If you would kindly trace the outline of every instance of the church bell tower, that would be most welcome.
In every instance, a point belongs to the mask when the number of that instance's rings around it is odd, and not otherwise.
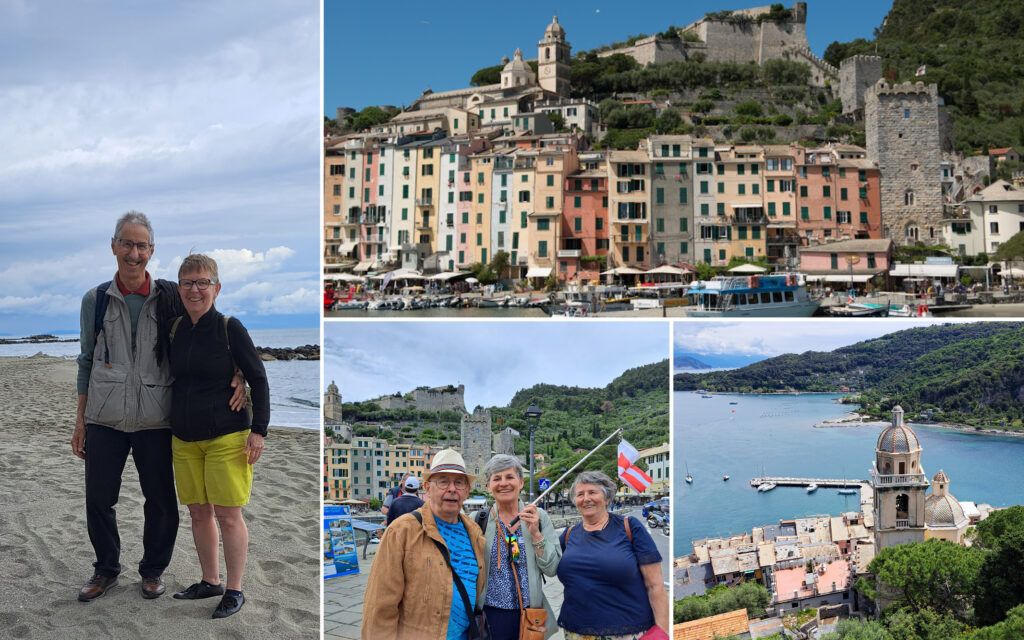
[[[539,83],[542,89],[555,93],[562,97],[568,97],[570,86],[570,45],[565,39],[565,30],[559,23],[556,15],[545,30],[544,37],[538,44],[538,67]]]

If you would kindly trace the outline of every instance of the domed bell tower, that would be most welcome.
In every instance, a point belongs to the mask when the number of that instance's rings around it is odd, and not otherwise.
[[[876,445],[876,458],[871,471],[871,482],[874,499],[874,519],[875,541],[877,551],[890,546],[912,542],[922,542],[925,538],[925,498],[929,483],[920,462],[921,448],[918,438],[912,429],[903,422],[904,412],[900,406],[895,406],[892,411],[892,424],[881,432]]]
[[[565,30],[558,22],[558,18],[554,15],[552,23],[547,26],[544,35],[538,46],[538,67],[539,83],[542,89],[555,93],[562,97],[568,97],[570,88],[570,45],[565,39]]]

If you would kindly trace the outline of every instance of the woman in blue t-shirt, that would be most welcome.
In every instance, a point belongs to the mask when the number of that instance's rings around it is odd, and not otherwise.
[[[661,576],[661,556],[642,523],[636,519],[610,513],[607,509],[615,494],[616,484],[605,474],[598,471],[587,471],[579,474],[571,489],[575,504],[583,519],[581,524],[567,528],[559,538],[563,552],[557,574],[564,587],[564,598],[557,624],[565,630],[566,640],[584,640],[597,637],[613,640],[636,640],[656,624],[667,633],[669,626],[668,600]]]

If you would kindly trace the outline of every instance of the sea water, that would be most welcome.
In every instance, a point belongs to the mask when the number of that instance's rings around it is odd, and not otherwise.
[[[845,417],[853,407],[837,404],[838,395],[763,395],[713,394],[710,399],[694,392],[674,392],[673,457],[673,516],[674,556],[692,554],[692,540],[748,532],[753,527],[777,523],[782,519],[820,514],[837,516],[846,511],[860,511],[860,495],[839,495],[836,488],[822,487],[810,495],[804,487],[780,487],[762,494],[748,484],[751,478],[763,475],[868,480],[880,427],[814,428],[820,421]],[[950,478],[950,493],[957,499],[1001,507],[1024,503],[1024,438],[961,433],[911,424],[922,445],[921,464],[929,480],[942,468]],[[687,467],[694,483],[685,483]]]
[[[277,360],[264,363],[268,378],[271,394],[271,425],[318,429],[320,424],[320,361]],[[319,327],[294,329],[272,329],[250,330],[250,334],[256,346],[272,348],[293,348],[301,346],[319,344]],[[76,358],[80,351],[77,333],[57,335],[60,339],[76,339],[70,342],[0,345],[0,356],[26,357],[39,354],[71,359]]]

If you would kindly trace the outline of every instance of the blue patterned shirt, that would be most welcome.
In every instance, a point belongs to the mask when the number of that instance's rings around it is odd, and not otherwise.
[[[496,522],[495,537],[493,541],[490,555],[487,588],[485,596],[485,605],[506,610],[519,610],[519,594],[517,593],[509,560],[508,547],[505,540],[509,530],[499,518],[495,518]],[[520,549],[519,560],[516,565],[522,597],[523,607],[530,607],[528,579],[527,553],[535,553],[529,535],[524,526],[520,525],[516,532]],[[488,516],[494,518],[493,510]],[[500,560],[501,570],[497,569]]]
[[[465,528],[461,521],[454,524],[443,521],[435,516],[435,521],[448,549],[452,566],[466,589],[471,608],[475,608],[476,586],[479,567],[475,553]],[[465,640],[470,622],[462,598],[453,580],[451,609],[446,640]]]

